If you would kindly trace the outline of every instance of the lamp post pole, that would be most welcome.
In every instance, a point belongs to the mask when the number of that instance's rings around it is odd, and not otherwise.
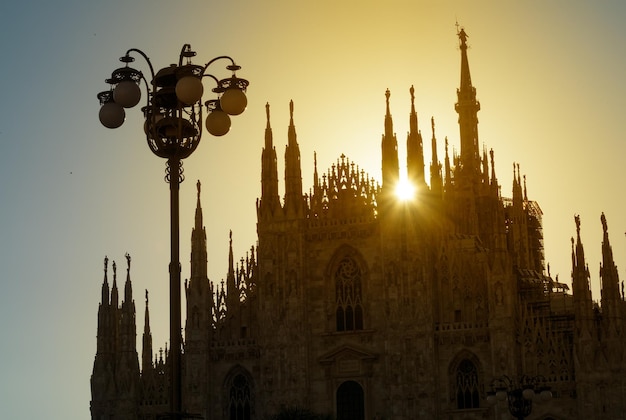
[[[148,145],[154,154],[167,160],[165,181],[170,184],[170,219],[171,251],[169,268],[170,304],[170,350],[168,357],[170,372],[170,410],[167,416],[171,419],[191,418],[184,411],[182,405],[182,342],[181,319],[181,273],[179,237],[179,194],[180,184],[184,179],[181,161],[194,152],[200,141],[202,130],[202,100],[203,88],[202,79],[208,76],[218,85],[211,90],[218,94],[218,99],[209,100],[204,104],[207,110],[206,127],[210,134],[221,137],[230,130],[230,115],[238,115],[245,110],[247,103],[245,92],[249,81],[235,77],[235,71],[240,69],[229,56],[216,57],[203,66],[193,65],[190,58],[196,55],[188,43],[181,48],[178,64],[163,68],[155,74],[151,61],[143,51],[132,47],[119,59],[127,65],[114,71],[106,82],[110,84],[110,89],[97,95],[101,105],[99,115],[101,123],[108,128],[118,128],[125,120],[125,110],[138,104],[141,98],[140,84],[143,79],[147,93],[147,105],[142,108],[145,118],[144,128]],[[225,67],[233,73],[230,78],[220,80],[205,72],[211,64],[222,59],[229,60],[231,64]],[[149,66],[151,78],[150,83],[141,72],[128,66],[134,59],[130,53],[136,53],[142,56]]]
[[[172,157],[167,162],[169,170],[170,198],[170,210],[171,252],[169,270],[170,276],[170,337],[172,350],[170,354],[171,361],[170,365],[171,385],[171,409],[175,419],[178,418],[175,413],[182,413],[182,365],[181,308],[181,268],[179,254],[179,189],[181,180],[180,165],[183,163],[178,158]]]

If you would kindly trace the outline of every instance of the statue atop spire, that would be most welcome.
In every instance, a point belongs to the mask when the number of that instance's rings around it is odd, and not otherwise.
[[[390,107],[389,103],[390,95],[390,91],[388,88],[385,93],[386,101],[386,115],[390,115]]]
[[[461,48],[467,48],[467,44],[466,43],[468,36],[464,30],[464,28],[461,28],[460,31],[457,32],[457,34],[461,43]],[[457,24],[457,29],[458,27],[458,22]]]

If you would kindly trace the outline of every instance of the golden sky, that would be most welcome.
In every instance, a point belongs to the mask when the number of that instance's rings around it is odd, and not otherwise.
[[[176,61],[182,45],[189,42],[198,54],[196,62],[204,64],[217,55],[229,54],[243,67],[238,75],[250,80],[248,110],[234,119],[230,134],[221,138],[204,137],[196,153],[185,162],[185,180],[181,190],[181,258],[184,278],[189,277],[189,241],[195,203],[195,180],[202,180],[202,200],[209,247],[209,276],[218,283],[227,273],[228,232],[232,229],[235,259],[241,258],[256,241],[255,199],[260,196],[260,159],[266,121],[264,104],[269,103],[281,179],[289,116],[289,101],[294,100],[294,117],[302,158],[303,187],[307,191],[312,185],[313,152],[317,152],[318,170],[324,173],[343,153],[373,177],[380,181],[380,140],[384,129],[385,89],[391,89],[391,110],[403,160],[410,107],[409,87],[414,86],[419,124],[424,139],[427,167],[430,162],[430,117],[435,118],[439,158],[446,136],[452,150],[459,151],[457,115],[453,109],[461,70],[455,22],[464,27],[468,35],[470,69],[479,102],[479,140],[486,149],[494,149],[497,175],[504,196],[510,196],[514,161],[526,176],[529,199],[538,201],[543,211],[546,260],[562,282],[570,283],[570,237],[575,235],[574,214],[581,214],[583,241],[592,276],[594,298],[599,300],[600,214],[605,211],[618,268],[626,256],[622,161],[624,150],[622,115],[626,68],[623,23],[626,7],[621,1],[379,1],[201,1],[167,2],[159,0],[96,2],[63,0],[53,3],[3,5],[0,11],[2,66],[0,109],[2,232],[3,291],[0,303],[1,347],[3,411],[19,418],[43,417],[48,410],[65,413],[69,419],[88,416],[89,380],[95,349],[96,318],[104,256],[117,261],[120,285],[125,275],[125,252],[132,254],[132,276],[140,333],[143,326],[143,290],[149,287],[155,349],[167,342],[168,321],[169,201],[163,161],[150,153],[145,143],[139,109],[128,110],[125,124],[117,130],[104,129],[98,122],[97,94],[128,48],[143,49],[157,69]],[[218,78],[229,75],[221,66],[210,67]],[[27,403],[32,394],[43,396],[40,405]],[[133,65],[147,73],[147,67],[140,59]]]

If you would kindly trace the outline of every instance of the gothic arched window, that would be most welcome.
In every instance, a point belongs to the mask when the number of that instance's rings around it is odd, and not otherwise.
[[[479,408],[480,405],[479,390],[478,371],[475,365],[470,360],[464,359],[459,364],[456,370],[456,395],[457,409],[464,409]]]
[[[228,404],[229,420],[251,420],[251,408],[252,402],[250,385],[247,378],[243,374],[239,373],[232,380],[229,392],[229,400]]]
[[[349,257],[344,257],[339,261],[334,272],[336,304],[336,327],[337,331],[350,331],[363,329],[363,311],[361,298],[362,294],[361,279],[361,271],[355,260]]]

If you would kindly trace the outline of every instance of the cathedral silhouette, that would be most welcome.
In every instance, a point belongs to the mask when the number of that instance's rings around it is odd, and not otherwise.
[[[568,286],[552,279],[544,261],[541,208],[528,197],[525,179],[516,164],[511,198],[503,197],[496,175],[494,153],[479,148],[477,115],[480,107],[469,71],[467,35],[462,28],[458,33],[461,58],[461,77],[455,107],[459,120],[460,154],[449,154],[446,138],[443,164],[438,157],[434,120],[431,124],[432,156],[427,180],[422,138],[411,88],[410,130],[406,140],[408,178],[416,190],[417,200],[399,201],[394,191],[399,180],[398,144],[390,111],[390,92],[386,91],[386,112],[381,146],[382,178],[380,185],[343,154],[321,177],[315,164],[312,189],[304,194],[292,101],[285,157],[284,196],[279,195],[277,161],[268,107],[264,143],[261,157],[262,191],[256,205],[258,243],[236,264],[231,242],[226,283],[214,284],[207,277],[207,249],[198,181],[195,223],[192,231],[190,279],[185,283],[186,311],[183,346],[183,404],[185,411],[210,420],[266,419],[292,406],[340,420],[391,419],[460,419],[510,418],[509,405],[517,403],[528,406],[531,419],[617,419],[626,417],[625,303],[609,241],[607,219],[602,215],[601,301],[592,301],[589,272],[580,236],[581,220],[576,216],[573,225],[571,294]],[[168,348],[154,356],[146,291],[141,360],[136,345],[136,312],[130,276],[129,256],[121,306],[114,262],[111,287],[107,258],[98,313],[97,349],[91,380],[91,419],[159,419],[168,411]],[[522,389],[533,389],[531,401],[518,398]],[[498,398],[508,391],[508,403]]]

